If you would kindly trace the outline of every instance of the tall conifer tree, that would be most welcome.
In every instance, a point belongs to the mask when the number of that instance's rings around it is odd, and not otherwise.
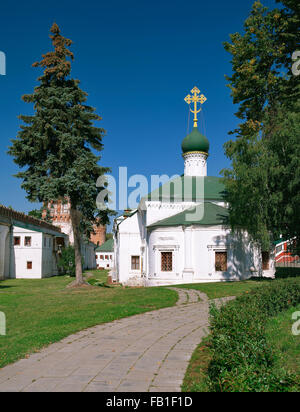
[[[101,120],[92,107],[86,105],[87,94],[79,88],[79,81],[71,78],[71,63],[75,57],[69,49],[73,41],[62,36],[58,25],[54,23],[50,31],[54,50],[43,55],[41,61],[34,63],[32,67],[43,68],[43,75],[38,78],[39,84],[32,93],[21,97],[25,102],[34,104],[34,115],[28,116],[21,115],[20,119],[24,122],[16,139],[13,139],[9,152],[22,170],[16,176],[22,179],[22,187],[27,193],[27,198],[31,201],[47,202],[53,200],[69,198],[71,206],[71,219],[74,236],[74,241],[76,268],[76,285],[84,284],[82,273],[81,241],[83,233],[84,222],[95,221],[97,192],[102,189],[95,186],[98,177],[110,170],[98,165],[100,158],[92,150],[99,152],[103,149],[102,139],[105,131],[101,128],[95,126],[93,122]],[[110,210],[101,210],[102,225],[108,223]]]

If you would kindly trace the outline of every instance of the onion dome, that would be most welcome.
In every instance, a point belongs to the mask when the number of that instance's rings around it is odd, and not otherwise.
[[[194,127],[192,131],[189,135],[186,136],[181,145],[183,154],[190,152],[202,152],[208,154],[210,144],[207,138],[199,132],[198,127]]]

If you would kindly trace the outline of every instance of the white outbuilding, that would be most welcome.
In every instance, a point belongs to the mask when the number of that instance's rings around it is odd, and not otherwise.
[[[114,264],[114,251],[113,246],[114,242],[113,239],[109,239],[101,245],[97,247],[95,251],[96,255],[96,259],[97,269],[109,269],[113,268]]]
[[[0,205],[0,280],[9,278],[26,279],[39,279],[57,275],[58,273],[58,263],[62,249],[70,244],[69,238],[68,234],[64,233],[61,228],[43,221]],[[96,269],[95,251],[96,245],[89,241],[82,239],[81,246],[81,251],[83,259],[83,269]]]
[[[68,236],[62,233],[60,229],[43,221],[5,207],[0,205],[0,279],[12,278],[33,279],[39,279],[52,276],[58,274],[57,264],[60,252],[63,247],[68,245]]]

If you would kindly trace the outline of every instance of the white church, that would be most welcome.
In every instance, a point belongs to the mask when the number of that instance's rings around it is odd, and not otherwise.
[[[193,103],[194,125],[192,132],[184,139],[181,146],[184,163],[184,174],[166,183],[143,198],[136,210],[127,211],[114,221],[114,260],[115,264],[112,274],[113,281],[128,285],[152,286],[207,282],[244,280],[254,276],[275,277],[274,253],[262,251],[259,245],[251,240],[247,232],[241,228],[239,232],[233,233],[227,222],[228,214],[228,206],[224,199],[224,186],[220,178],[207,175],[207,161],[209,154],[209,141],[198,129],[197,113],[199,113],[198,104],[203,104],[206,100],[205,96],[195,87],[185,99],[188,104]]]

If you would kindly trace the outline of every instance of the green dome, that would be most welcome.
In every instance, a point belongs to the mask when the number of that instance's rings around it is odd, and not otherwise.
[[[208,153],[209,149],[209,142],[207,138],[199,132],[198,128],[194,127],[191,133],[183,140],[182,145],[181,144],[183,153],[191,152],[195,151]]]

